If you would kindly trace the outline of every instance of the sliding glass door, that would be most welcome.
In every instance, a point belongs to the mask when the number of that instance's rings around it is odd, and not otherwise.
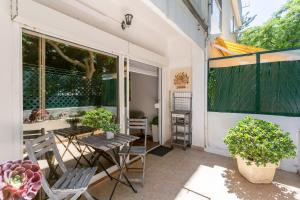
[[[87,111],[99,107],[106,107],[114,113],[116,119],[118,119],[118,105],[119,101],[118,94],[118,57],[91,49],[85,47],[35,33],[24,31],[23,36],[23,107],[24,129],[30,129],[45,128],[50,131],[57,128],[68,127],[66,119],[82,115]]]

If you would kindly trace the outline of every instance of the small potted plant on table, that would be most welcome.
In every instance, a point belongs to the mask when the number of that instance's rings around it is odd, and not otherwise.
[[[97,109],[87,112],[86,113],[83,117],[82,120],[82,124],[89,126],[93,128],[101,130],[106,132],[107,139],[111,139],[113,138],[115,133],[119,132],[119,125],[114,123],[113,120],[113,113],[104,108],[97,108]]]
[[[249,116],[242,120],[234,127],[230,129],[224,141],[228,148],[231,155],[237,158],[238,171],[248,180],[253,183],[271,183],[274,177],[276,169],[279,165],[280,161],[285,158],[293,158],[296,156],[295,147],[292,140],[287,132],[283,132],[278,125],[263,120],[255,119]]]
[[[109,139],[113,139],[115,134],[119,133],[120,131],[119,125],[112,122],[106,124],[102,127],[103,131],[107,132],[106,133],[106,138]]]

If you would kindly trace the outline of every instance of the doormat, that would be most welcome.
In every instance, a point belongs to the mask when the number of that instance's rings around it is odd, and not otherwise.
[[[168,147],[162,146],[160,146],[156,148],[149,152],[151,154],[156,155],[161,157],[165,155],[173,149]]]

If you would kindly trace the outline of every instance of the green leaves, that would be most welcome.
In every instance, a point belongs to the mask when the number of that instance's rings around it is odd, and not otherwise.
[[[243,44],[248,45],[269,49],[288,48],[293,47],[300,46],[300,0],[289,0],[284,6],[274,13],[273,17],[262,25],[246,29],[241,31],[238,36],[238,42]]]
[[[285,158],[294,158],[296,155],[296,147],[293,143],[292,139],[289,137],[289,133],[282,131],[278,125],[262,120],[255,119],[251,116],[247,116],[247,117],[240,121],[238,123],[235,127],[231,128],[228,133],[224,139],[224,143],[227,145],[230,152],[233,156],[239,155],[243,158],[253,162],[258,166],[265,165],[268,163],[278,164],[281,160]]]
[[[104,108],[97,108],[97,109],[87,112],[86,113],[83,117],[82,122],[82,124],[98,129],[103,129],[103,127],[112,122],[113,118],[113,113]]]

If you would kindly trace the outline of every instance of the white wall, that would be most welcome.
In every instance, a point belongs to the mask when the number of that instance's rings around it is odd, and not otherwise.
[[[192,92],[193,96],[192,103],[192,139],[192,145],[198,147],[204,147],[204,122],[205,108],[204,104],[205,100],[204,94],[205,78],[205,69],[206,67],[204,55],[204,51],[195,43],[187,40],[183,38],[175,38],[169,42],[169,55],[168,53],[169,60],[169,70],[177,68],[183,68],[190,67],[192,70]],[[173,81],[173,77],[169,77],[169,92]],[[170,130],[169,131],[167,137],[170,138]],[[171,119],[169,114],[167,119]],[[170,123],[168,124],[168,128],[170,129]],[[170,97],[170,91],[169,93],[169,99]],[[169,103],[169,109],[171,106]]]
[[[229,156],[227,148],[223,141],[224,138],[230,128],[234,126],[237,122],[245,117],[250,114],[223,113],[212,112],[208,112],[208,146],[206,151],[223,155]],[[273,115],[250,115],[254,117],[260,119],[269,121],[279,125],[283,130],[289,132],[291,137],[293,140],[295,145],[299,148],[299,139],[300,121],[300,117],[271,116]],[[293,172],[296,172],[299,167],[298,158],[294,159],[290,159],[282,160],[280,167],[285,170]]]
[[[0,94],[1,92],[0,104],[0,163],[9,160],[19,159],[21,154],[21,143],[22,109],[21,96],[22,94],[19,88],[22,86],[22,74],[20,62],[21,56],[20,58],[21,49],[19,48],[21,43],[20,33],[19,27],[11,22],[10,15],[10,0],[2,0],[0,3],[0,16],[1,32],[0,43],[1,61],[0,68],[1,72],[0,81]]]
[[[236,39],[234,34],[232,33],[231,28],[232,25],[231,22],[233,18],[234,14],[232,5],[232,1],[228,0],[223,0],[222,3],[222,36],[223,38],[228,40],[235,41]]]
[[[68,41],[80,44],[92,48],[116,54],[124,54],[128,55],[132,58],[136,58],[136,60],[144,60],[148,63],[160,66],[166,64],[166,59],[165,57],[152,52],[142,47],[113,35],[73,18],[31,0],[19,1],[19,16],[14,20],[31,29],[43,33]]]
[[[190,12],[188,9],[181,0],[151,0],[153,4],[159,8],[169,20],[170,20],[175,24],[176,24],[177,28],[185,34],[202,48],[206,47],[205,46],[205,34],[202,30],[198,31],[199,24],[192,14]]]
[[[192,145],[198,147],[204,147],[204,139],[205,109],[205,70],[206,66],[205,61],[204,51],[194,44],[192,47],[192,92],[193,96],[192,103],[192,130],[193,134],[192,136],[193,138]]]
[[[154,104],[158,102],[158,77],[150,76],[145,75],[136,73],[131,73],[130,76],[131,97],[130,106],[130,110],[133,111],[143,111],[148,120],[149,124],[148,129],[148,133],[151,134],[151,129],[150,125],[151,121],[154,117],[158,115],[158,109],[154,108]]]

